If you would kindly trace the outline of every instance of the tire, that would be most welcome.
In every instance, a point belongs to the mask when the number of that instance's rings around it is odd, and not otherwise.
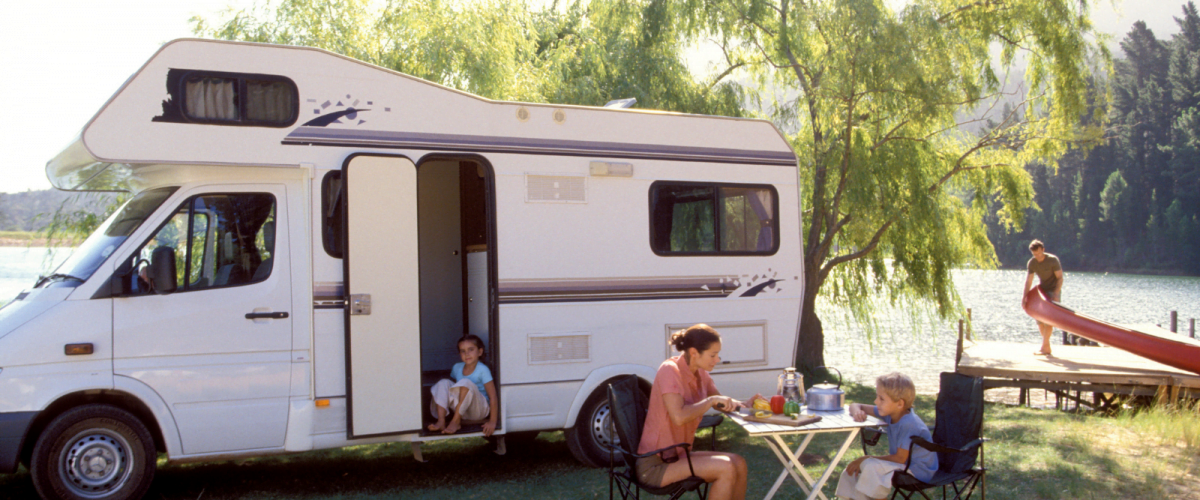
[[[128,412],[111,406],[94,404],[73,408],[54,419],[37,440],[31,460],[31,474],[35,487],[42,498],[58,500],[114,500],[139,499],[144,495],[153,480],[157,457],[151,435],[139,419]]]
[[[565,439],[572,454],[580,462],[590,467],[607,467],[610,460],[610,452],[619,440],[612,422],[611,414],[607,398],[606,384],[602,384],[600,388],[596,389],[588,398],[581,409],[574,426],[565,430]]]

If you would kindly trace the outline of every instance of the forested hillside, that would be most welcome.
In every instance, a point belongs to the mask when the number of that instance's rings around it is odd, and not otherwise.
[[[115,194],[103,193],[80,193],[49,189],[37,191],[29,191],[18,193],[0,193],[0,231],[41,231],[53,220],[53,215],[61,209],[63,214],[72,214],[80,211],[101,214],[106,211],[114,198]]]
[[[1130,271],[1200,274],[1200,19],[1194,2],[1188,2],[1175,19],[1182,30],[1168,40],[1161,40],[1142,22],[1137,22],[1120,43],[1122,57],[1116,61],[1112,78],[1113,99],[1104,143],[1085,154],[1076,150],[1060,160],[1057,172],[1044,165],[1030,165],[1039,210],[1029,210],[1023,231],[1007,233],[994,214],[989,220],[989,236],[1004,267],[1022,267],[1029,257],[1026,244],[1033,238],[1045,240],[1048,252],[1058,254],[1067,270]]]

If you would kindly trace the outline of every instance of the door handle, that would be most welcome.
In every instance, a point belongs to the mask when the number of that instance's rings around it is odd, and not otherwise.
[[[252,312],[245,315],[245,319],[283,319],[288,318],[288,312]]]

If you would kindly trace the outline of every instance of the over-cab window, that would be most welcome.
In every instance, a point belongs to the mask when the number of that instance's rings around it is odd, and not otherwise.
[[[294,124],[297,120],[299,103],[298,92],[294,82],[284,76],[173,69],[168,72],[167,80],[168,98],[162,103],[163,113],[153,121],[275,127],[285,127]]]
[[[718,184],[658,181],[650,187],[651,245],[654,252],[660,255],[773,255],[778,249],[778,224],[774,215],[778,213],[777,194],[773,187],[761,185]]]
[[[155,287],[148,268],[153,252],[162,246],[173,249],[176,271],[176,292],[251,284],[266,280],[272,272],[275,241],[276,202],[273,195],[264,193],[237,193],[232,194],[209,194],[192,197],[178,207],[174,214],[142,248],[134,257],[135,283],[132,288],[135,293],[151,293]]]

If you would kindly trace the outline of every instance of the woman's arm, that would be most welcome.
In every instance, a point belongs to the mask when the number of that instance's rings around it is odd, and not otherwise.
[[[483,426],[483,434],[486,436],[490,436],[495,430],[497,424],[498,414],[498,405],[497,394],[494,382],[489,380],[485,385],[485,387],[489,401],[489,419]]]
[[[690,405],[685,405],[681,394],[673,393],[664,393],[662,397],[666,411],[673,425],[681,426],[690,421],[699,419],[711,408],[718,404],[726,405],[728,410],[732,410],[735,403],[731,398],[719,395],[710,396]]]

